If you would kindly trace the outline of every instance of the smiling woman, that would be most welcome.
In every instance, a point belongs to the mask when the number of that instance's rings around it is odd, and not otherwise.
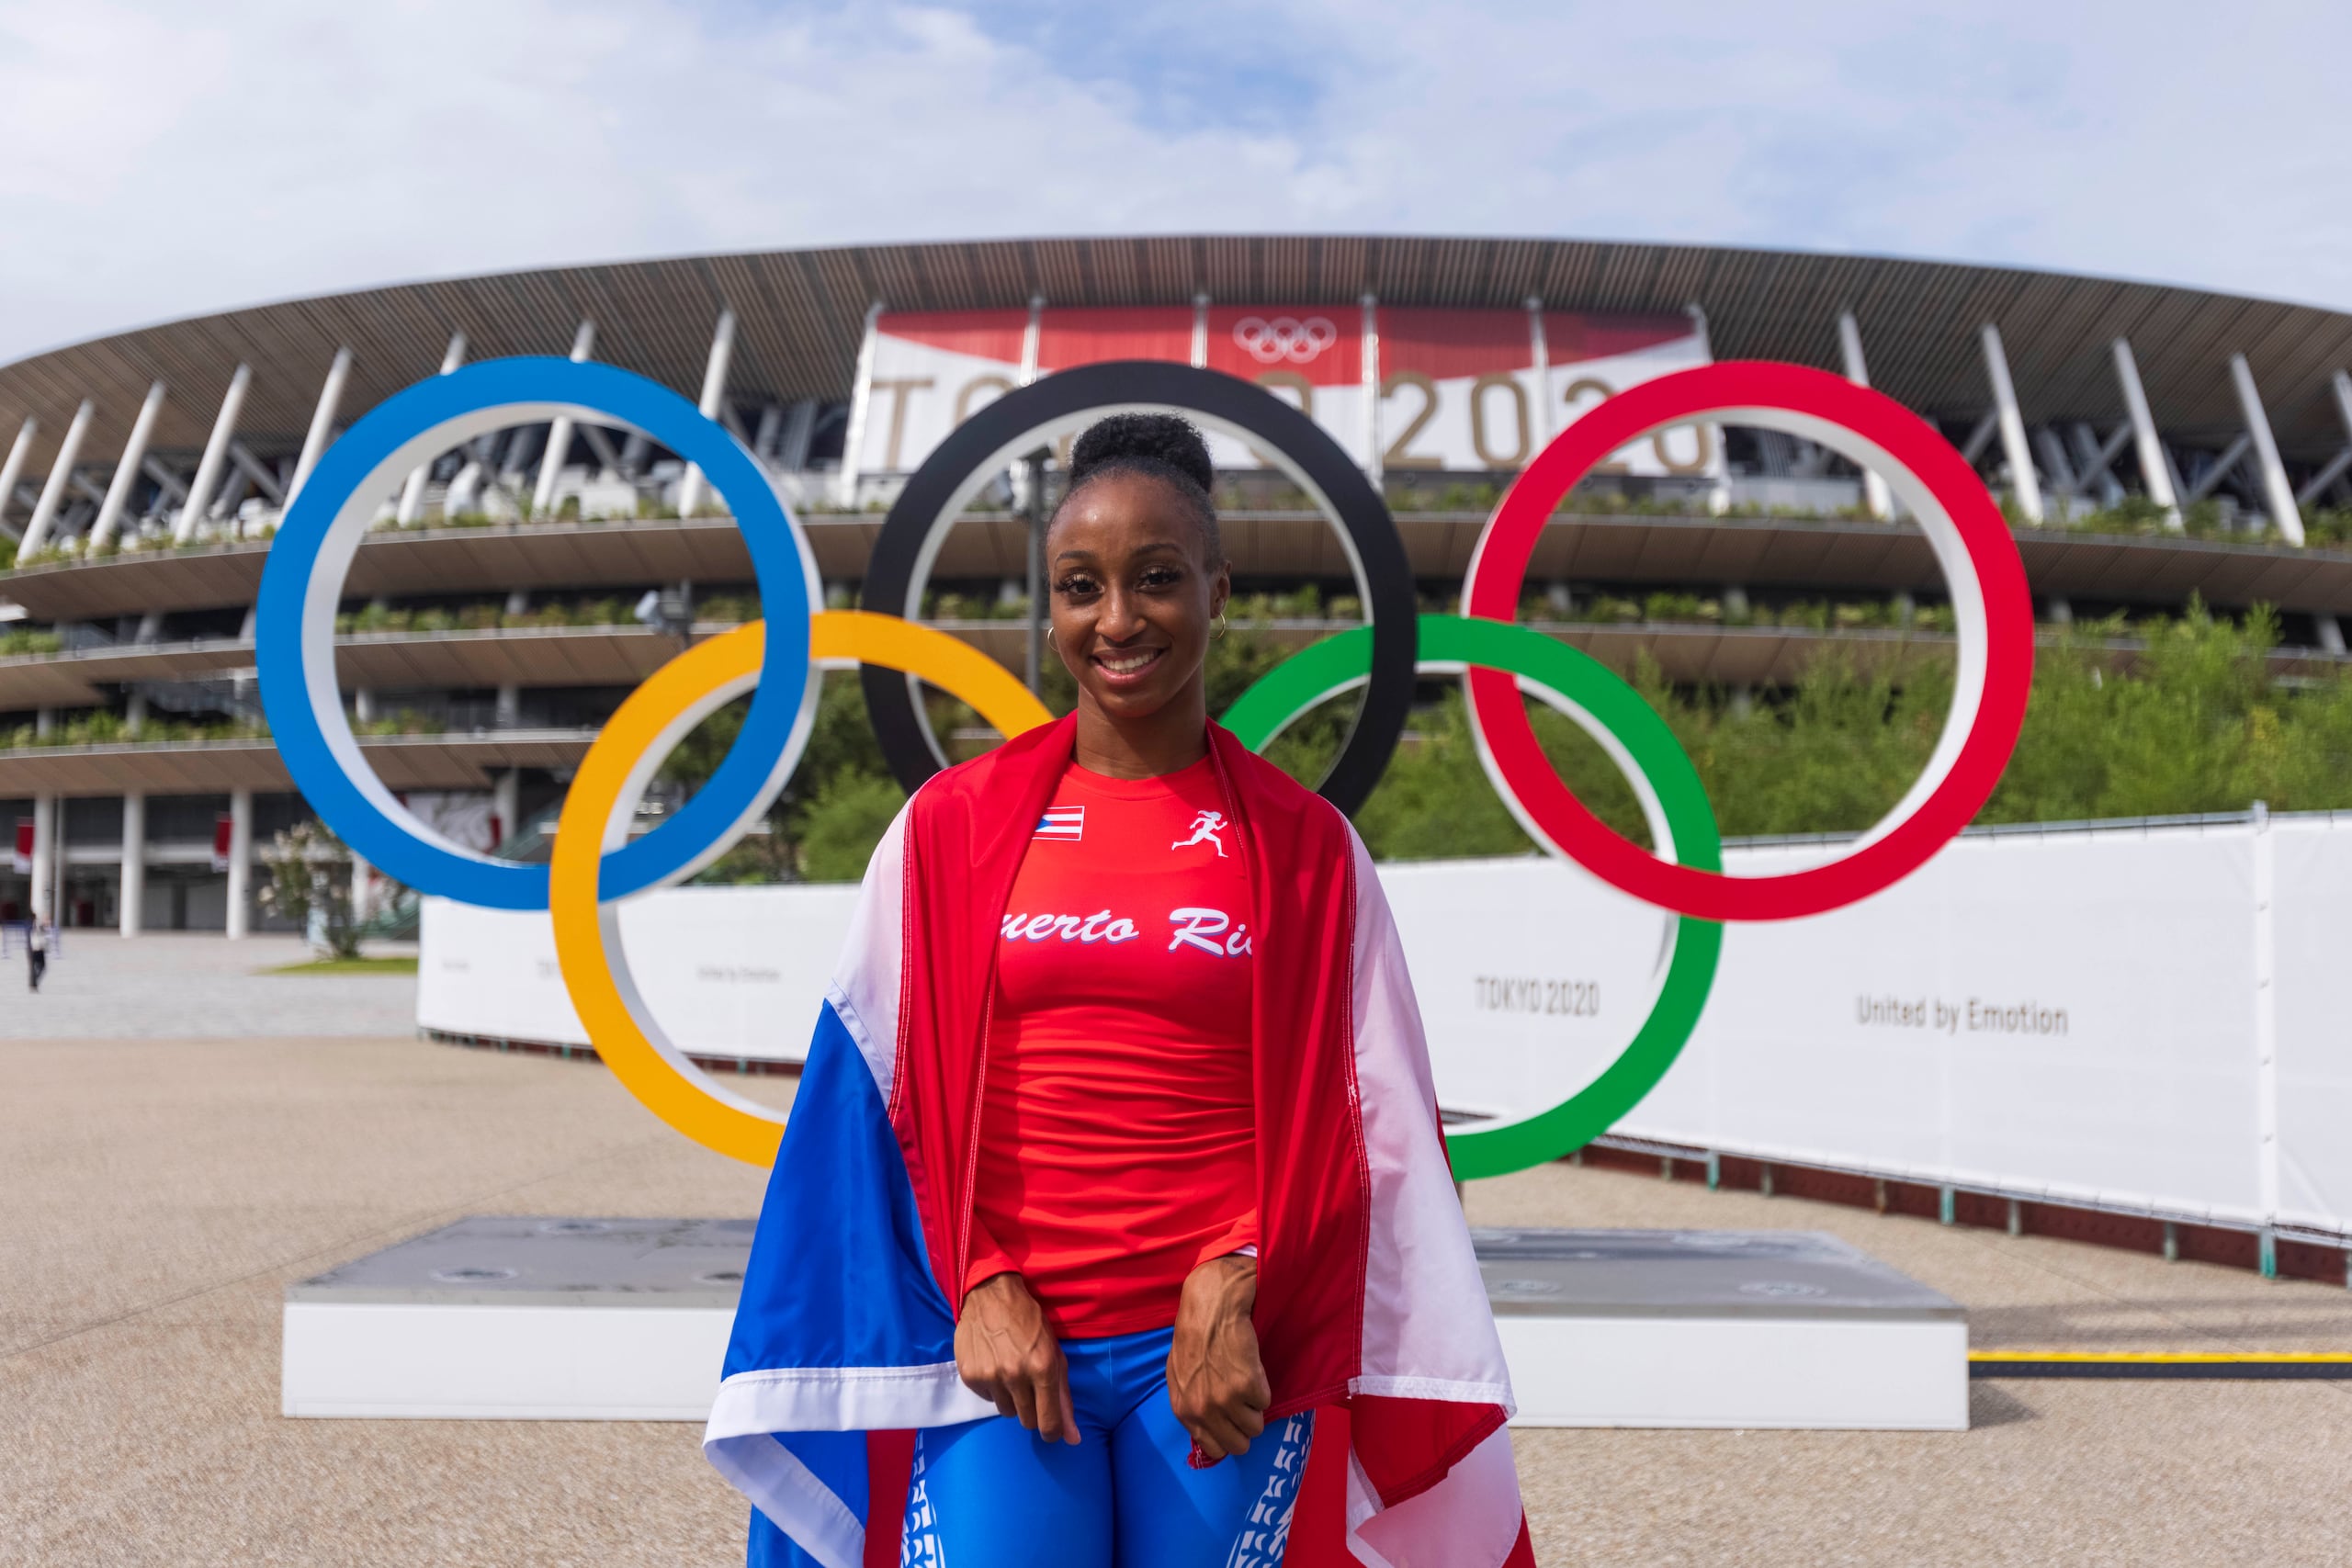
[[[1507,1434],[1509,1380],[1441,1143],[1426,1052],[1397,935],[1367,854],[1340,813],[1208,720],[1204,665],[1231,589],[1201,432],[1171,414],[1116,413],[1077,438],[1069,488],[1046,533],[1053,647],[1076,684],[1076,711],[922,783],[875,852],[830,1007],[848,1010],[839,1029],[820,1028],[764,1209],[705,1450],[754,1500],[753,1564],[902,1560],[983,1568],[1214,1568],[1231,1563],[1343,1560],[1352,1535],[1366,1559],[1515,1568],[1531,1561]],[[903,1193],[889,1210],[810,1217],[808,1191]],[[879,1280],[903,1291],[900,1311],[878,1312]],[[872,1160],[877,1180],[843,1184],[842,1170]]]
[[[1232,583],[1209,491],[1215,475],[1205,440],[1187,421],[1168,414],[1122,414],[1091,426],[1073,447],[1070,484],[1048,527],[1045,551],[1051,581],[1052,643],[1080,689],[1075,753],[1080,765],[1115,778],[1143,778],[1172,773],[1206,757],[1204,662],[1209,640],[1219,634]]]

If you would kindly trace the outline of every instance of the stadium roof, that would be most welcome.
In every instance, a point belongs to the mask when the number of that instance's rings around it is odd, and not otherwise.
[[[329,360],[344,345],[356,356],[343,408],[358,411],[437,369],[451,332],[464,331],[473,357],[566,351],[582,317],[597,322],[596,356],[691,392],[700,382],[715,316],[727,306],[740,318],[731,383],[739,396],[846,398],[867,307],[877,299],[905,310],[1017,305],[1037,296],[1069,306],[1189,302],[1197,293],[1245,303],[1349,301],[1366,292],[1396,304],[1515,306],[1534,296],[1555,308],[1611,311],[1705,310],[1717,358],[1775,358],[1838,367],[1837,315],[1850,308],[1861,324],[1872,383],[1923,413],[1972,421],[1991,404],[1977,330],[1999,326],[2027,420],[2120,420],[2123,410],[2108,348],[2116,336],[2132,340],[2158,426],[2173,440],[2218,446],[2242,428],[2227,366],[2232,353],[2246,355],[2287,456],[2324,461],[2346,440],[2328,387],[2333,372],[2352,364],[2352,314],[2152,284],[2007,268],[1690,245],[1571,241],[1343,236],[1192,236],[853,246],[559,268],[367,289],[234,310],[119,333],[0,366],[0,433],[34,415],[42,426],[27,469],[42,472],[81,398],[96,401],[85,461],[119,453],[151,381],[169,389],[153,450],[197,449],[237,363],[251,363],[254,376],[241,426],[259,445],[294,443],[307,424]]]

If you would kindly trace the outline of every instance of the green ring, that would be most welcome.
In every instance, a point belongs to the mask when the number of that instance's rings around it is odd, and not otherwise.
[[[1663,719],[1623,681],[1585,653],[1537,632],[1513,624],[1456,615],[1422,615],[1418,622],[1421,666],[1494,668],[1541,685],[1579,707],[1620,743],[1654,790],[1670,832],[1677,863],[1713,872],[1721,870],[1721,840],[1712,807],[1694,767]],[[1652,1011],[1614,1062],[1576,1095],[1543,1111],[1492,1127],[1453,1134],[1447,1141],[1455,1176],[1464,1179],[1500,1175],[1561,1158],[1598,1136],[1639,1103],[1669,1068],[1694,1031],[1711,989],[1722,949],[1722,923],[1679,916],[1666,979]],[[1260,750],[1302,713],[1368,675],[1372,643],[1369,626],[1312,644],[1259,679],[1221,719],[1251,750]]]

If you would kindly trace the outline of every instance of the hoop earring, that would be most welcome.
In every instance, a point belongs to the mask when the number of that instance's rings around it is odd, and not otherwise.
[[[1216,619],[1211,637],[1212,641],[1222,639],[1228,628],[1227,617],[1224,612],[1220,611]]]

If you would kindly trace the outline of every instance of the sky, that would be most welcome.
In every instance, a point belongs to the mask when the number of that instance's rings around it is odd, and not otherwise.
[[[1385,231],[1679,241],[1962,260],[2141,277],[2352,309],[2352,101],[2338,81],[2352,41],[2352,6],[2260,0],[2241,4],[1874,0],[1444,5],[1402,0],[821,6],[727,0],[389,0],[334,6],[299,0],[0,0],[0,360],[162,320],[323,291],[560,264],[861,242],[1120,232]]]

